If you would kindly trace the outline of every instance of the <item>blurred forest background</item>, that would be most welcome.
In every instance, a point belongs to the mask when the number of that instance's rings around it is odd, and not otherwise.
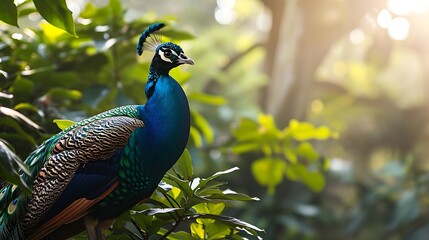
[[[429,235],[429,51],[428,43],[429,0],[287,0],[145,1],[135,0],[113,1],[67,1],[67,6],[73,13],[76,37],[45,22],[28,1],[14,1],[18,4],[20,29],[0,22],[0,138],[6,140],[22,159],[46,138],[59,131],[52,120],[62,118],[76,121],[117,106],[145,102],[143,93],[150,53],[138,59],[134,50],[138,35],[148,25],[156,21],[164,21],[169,25],[163,39],[179,41],[188,56],[195,60],[197,66],[173,70],[172,75],[182,83],[188,95],[193,113],[193,127],[188,148],[192,156],[195,176],[205,176],[237,165],[241,170],[228,175],[229,187],[261,199],[257,202],[247,202],[229,209],[230,214],[264,229],[263,239],[427,239]],[[28,125],[9,117],[21,118],[12,111],[19,111],[38,125]]]

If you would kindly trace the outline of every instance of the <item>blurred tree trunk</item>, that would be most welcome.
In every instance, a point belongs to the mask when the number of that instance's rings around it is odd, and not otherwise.
[[[333,43],[356,27],[363,18],[374,6],[374,1],[370,0],[355,1],[335,0],[318,1],[310,0],[289,0],[285,1],[263,0],[264,4],[272,11],[273,26],[266,44],[267,53],[265,70],[270,79],[269,83],[262,93],[261,104],[265,111],[274,115],[280,127],[287,125],[290,119],[305,120],[313,86],[315,72]]]

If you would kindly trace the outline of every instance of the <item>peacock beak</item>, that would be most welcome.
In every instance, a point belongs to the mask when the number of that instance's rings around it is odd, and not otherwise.
[[[179,58],[178,62],[182,64],[184,64],[195,65],[194,61],[186,56],[187,55],[181,54],[179,57]]]

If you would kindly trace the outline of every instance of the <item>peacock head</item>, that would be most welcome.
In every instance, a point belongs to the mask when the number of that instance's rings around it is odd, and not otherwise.
[[[153,58],[152,63],[153,64],[159,68],[161,68],[168,71],[178,66],[183,64],[187,64],[194,65],[194,64],[193,60],[187,57],[182,49],[179,45],[170,42],[166,42],[159,45],[156,49],[155,54]]]
[[[161,39],[157,32],[162,29],[166,25],[163,23],[156,23],[149,26],[141,35],[138,42],[137,47],[137,52],[140,56],[143,52],[143,49],[150,50],[155,52],[151,65],[151,70],[159,74],[166,74],[172,69],[178,66],[183,64],[187,64],[194,65],[193,60],[187,57],[184,52],[180,46],[171,42],[161,43]]]

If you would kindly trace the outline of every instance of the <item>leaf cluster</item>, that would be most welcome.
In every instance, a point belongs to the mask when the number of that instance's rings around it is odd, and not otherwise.
[[[329,162],[317,152],[313,145],[313,140],[325,140],[338,137],[338,133],[331,131],[327,126],[316,127],[310,123],[291,120],[288,126],[283,129],[278,128],[272,116],[263,114],[260,114],[257,121],[250,119],[242,119],[237,127],[232,131],[236,141],[231,150],[236,154],[257,153],[262,156],[252,162],[251,168],[253,175],[259,184],[267,187],[270,193],[274,193],[275,187],[283,181],[285,177],[290,180],[302,182],[313,191],[319,192],[325,187],[325,180],[323,172],[328,166]]]
[[[235,172],[238,168],[232,168],[225,171],[218,172],[206,178],[194,177],[191,156],[186,150],[171,170],[165,175],[161,184],[146,204],[135,206],[130,213],[125,214],[114,226],[114,231],[107,239],[121,238],[125,235],[133,239],[154,239],[154,235],[161,239],[175,239],[179,240],[194,239],[244,239],[249,237],[258,238],[263,230],[249,223],[231,216],[223,215],[223,210],[235,202],[242,201],[256,201],[260,199],[239,193],[227,188],[227,183],[216,180],[224,175]]]

